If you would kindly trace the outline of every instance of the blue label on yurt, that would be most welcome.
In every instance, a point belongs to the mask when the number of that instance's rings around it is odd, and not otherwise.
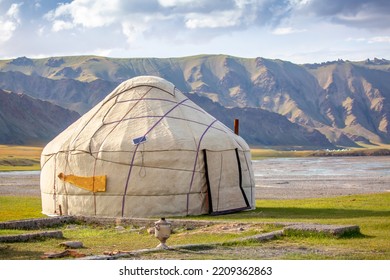
[[[144,142],[146,142],[147,139],[146,136],[142,136],[137,138],[132,139],[134,145],[136,145],[140,144]]]

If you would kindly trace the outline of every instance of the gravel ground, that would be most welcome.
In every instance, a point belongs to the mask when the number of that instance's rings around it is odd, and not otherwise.
[[[327,197],[356,194],[390,192],[390,157],[344,157],[336,158],[332,157],[326,158],[279,158],[262,160],[253,162],[256,185],[256,197],[262,199],[291,199],[310,198]]]
[[[0,195],[28,196],[40,196],[40,188],[39,186],[40,182],[39,171],[27,171],[25,172],[19,171],[15,172],[0,172]]]

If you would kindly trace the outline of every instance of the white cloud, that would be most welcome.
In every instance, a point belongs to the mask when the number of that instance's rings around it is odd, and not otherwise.
[[[14,22],[6,20],[7,21],[4,21],[0,19],[0,43],[3,43],[9,40],[12,36],[16,28],[16,24]]]
[[[46,27],[44,26],[40,26],[38,30],[37,31],[37,35],[41,37],[42,36],[44,35],[46,31]]]
[[[189,14],[186,17],[185,26],[190,29],[203,28],[219,28],[230,27],[238,25],[240,20],[241,15],[237,12],[233,11],[224,11],[222,12],[216,12],[209,14],[201,14],[197,13]]]
[[[286,35],[296,33],[301,33],[307,31],[306,29],[295,29],[291,27],[278,27],[272,31],[272,34],[277,35]]]
[[[194,1],[192,0],[158,0],[159,4],[164,7],[173,7],[179,5],[185,5],[189,4]]]
[[[45,18],[53,22],[53,27],[53,31],[58,31],[71,28],[78,26],[89,28],[95,28],[109,25],[116,21],[116,17],[120,9],[119,0],[102,0],[98,1],[92,0],[75,0],[72,2],[59,5],[56,9],[49,12],[45,15]],[[57,26],[54,28],[55,23]],[[62,29],[61,27],[66,27]]]
[[[390,43],[390,36],[379,36],[375,37],[371,37],[368,41],[368,43],[372,44],[375,43]]]
[[[366,38],[362,37],[357,38],[349,37],[345,40],[348,42],[366,42],[367,40]]]
[[[152,30],[161,30],[161,24],[165,24],[169,26],[175,25],[178,30],[185,31],[197,29],[211,29],[248,28],[253,25],[272,24],[279,21],[274,19],[283,17],[289,9],[278,3],[273,0],[266,0],[262,1],[256,0],[216,0],[212,1],[202,0],[197,1],[191,0],[159,0],[155,2],[149,1],[142,1],[128,2],[124,0],[75,0],[69,3],[61,4],[55,9],[46,14],[45,18],[51,22],[53,31],[57,32],[62,30],[80,27],[87,28],[96,28],[114,25],[122,26],[123,34],[129,37],[129,33],[134,34],[131,26],[137,29],[137,33],[141,29],[137,27],[147,22],[147,29],[143,26],[141,30],[145,31]],[[130,18],[134,23],[134,18],[140,21],[140,24],[133,24],[130,26],[128,22]]]
[[[390,43],[390,36],[375,36],[377,37],[373,37],[368,40],[369,43]]]
[[[72,22],[60,20],[54,20],[53,22],[52,29],[54,32],[58,32],[58,31],[71,29],[75,26]]]
[[[143,22],[137,21],[139,22],[131,21],[124,21],[122,24],[122,31],[124,35],[125,35],[127,39],[127,43],[130,45],[134,43],[138,37],[139,36],[146,30],[146,26],[141,23]]]
[[[367,5],[355,4],[356,0],[331,0],[327,1],[315,0],[155,0],[76,0],[68,1],[57,0],[63,2],[45,15],[46,23],[50,23],[43,29],[39,20],[36,29],[38,33],[57,42],[63,38],[74,41],[72,50],[67,46],[67,52],[84,52],[93,51],[93,48],[100,49],[105,54],[110,47],[119,48],[111,53],[119,53],[119,49],[123,49],[132,54],[137,49],[140,53],[149,49],[149,53],[159,53],[163,46],[181,45],[177,52],[183,48],[188,49],[195,45],[194,51],[198,51],[209,52],[207,48],[211,43],[220,41],[225,37],[234,40],[242,34],[253,34],[246,40],[251,41],[255,37],[267,37],[283,45],[288,41],[298,40],[302,36],[285,36],[291,34],[303,33],[315,37],[319,34],[331,42],[335,35],[345,32],[334,44],[356,41],[353,37],[365,37],[364,42],[368,48],[369,40],[379,47],[383,47],[383,43],[387,42],[386,33],[358,32],[360,30],[368,31],[367,22],[371,21],[372,15],[383,15],[382,9],[364,8],[378,6],[382,0],[358,0]],[[4,38],[8,38],[16,27],[8,24],[8,32],[0,34]],[[253,55],[263,55],[260,48],[265,40],[258,42]],[[212,50],[219,54],[230,43],[225,43]],[[41,11],[48,7],[45,1],[34,0],[33,3],[41,3]],[[350,32],[349,27],[354,27],[357,32]],[[171,56],[172,47],[167,48]],[[327,29],[321,29],[325,22]],[[348,43],[348,46],[361,44]],[[6,20],[0,16],[1,23]],[[58,42],[55,47],[62,48]],[[0,25],[0,31],[6,27]],[[237,42],[231,42],[232,47]],[[366,4],[374,2],[378,4]]]
[[[377,43],[390,43],[390,36],[377,36],[368,38],[362,37],[356,38],[350,37],[345,40],[348,42],[360,42],[372,44]]]
[[[12,4],[8,10],[5,14],[5,16],[0,16],[0,44],[5,42],[9,40],[13,35],[14,31],[16,30],[18,26],[21,22],[21,20],[19,16],[19,12],[20,6],[24,3],[19,3],[21,4]]]
[[[310,4],[311,1],[312,3],[312,0],[290,0],[290,2],[291,4],[299,7],[304,6]]]
[[[327,21],[355,28],[382,29],[390,29],[390,22],[388,18],[390,11],[390,1],[384,0],[329,0],[325,1],[321,0],[310,0],[302,6],[302,12]],[[289,0],[295,2],[300,0]]]
[[[24,3],[18,3],[20,4],[13,3],[10,7],[6,13],[6,16],[13,19],[18,23],[22,22],[21,21],[19,15],[20,6]]]
[[[267,1],[247,0],[236,0],[232,1],[225,1],[223,6],[221,4],[217,10],[215,6],[206,7],[198,12],[188,12],[184,13],[184,17],[185,27],[189,29],[206,28],[214,29],[218,28],[225,29],[233,28],[234,29],[241,28],[245,29],[257,24],[264,24],[269,16],[269,10],[266,5]],[[184,2],[187,0],[169,0],[169,2]],[[276,7],[272,12],[276,13],[280,12],[279,7]],[[212,1],[206,1],[202,4],[207,5]],[[199,0],[198,5],[199,3],[198,9],[201,5]]]

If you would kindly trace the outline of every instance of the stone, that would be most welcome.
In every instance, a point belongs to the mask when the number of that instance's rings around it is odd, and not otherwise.
[[[82,248],[84,247],[82,242],[80,241],[65,241],[67,242],[63,242],[58,245],[63,246],[66,248],[70,248],[74,249],[78,248]]]
[[[44,232],[30,233],[15,235],[6,235],[0,236],[0,242],[27,242],[31,240],[39,239],[44,238],[59,238],[59,239],[63,238],[63,234],[62,231],[46,231]]]
[[[291,225],[284,228],[285,231],[292,230],[323,233],[329,234],[338,237],[348,233],[360,233],[360,229],[359,226],[355,225],[337,225],[315,224],[294,224],[296,225]]]
[[[116,226],[115,229],[118,231],[125,231],[125,228],[124,227],[119,225],[120,226]]]

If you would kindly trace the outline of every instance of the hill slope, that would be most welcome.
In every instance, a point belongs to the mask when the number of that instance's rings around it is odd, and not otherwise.
[[[5,144],[44,144],[53,138],[70,124],[80,117],[77,113],[52,104],[48,102],[35,99],[23,94],[17,94],[0,90],[0,143]]]

